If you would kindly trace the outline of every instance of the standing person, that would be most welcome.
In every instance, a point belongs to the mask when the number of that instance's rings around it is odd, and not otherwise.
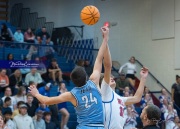
[[[149,104],[151,105],[148,105],[143,109],[141,114],[140,117],[144,127],[142,128],[145,129],[160,129],[157,125],[160,120],[161,114],[161,112],[159,108],[155,105]]]
[[[131,85],[134,86],[135,86],[135,80],[136,66],[135,62],[136,60],[134,56],[132,56],[129,61],[130,62],[126,63],[120,67],[119,72],[119,74],[122,72],[123,68],[127,67],[126,79],[127,78],[128,78]]]
[[[61,116],[61,129],[68,129],[67,125],[69,118],[69,113],[67,109],[67,102],[62,102],[64,103],[59,103],[58,105],[58,109],[61,114],[62,118]],[[63,93],[67,92],[66,86],[65,83],[60,83],[59,87],[59,91],[57,95],[59,95]]]
[[[102,100],[101,95],[99,91],[99,81],[101,73],[102,62],[103,56],[107,46],[107,43],[109,35],[109,29],[106,27],[102,27],[104,28],[101,28],[103,35],[103,41],[98,53],[94,66],[93,72],[88,81],[87,78],[86,73],[84,69],[80,67],[76,67],[71,73],[71,79],[76,86],[76,87],[71,90],[71,92],[66,92],[56,97],[46,97],[39,94],[38,91],[35,86],[31,85],[29,88],[32,95],[34,95],[37,99],[43,103],[50,105],[51,104],[55,104],[64,102],[68,101],[72,103],[75,107],[76,112],[77,116],[77,121],[79,124],[76,129],[104,129],[103,115],[103,111]],[[88,113],[88,118],[87,116]]]
[[[172,100],[179,108],[180,106],[180,98],[179,100],[180,92],[180,76],[178,75],[176,75],[176,83],[173,84],[171,90]],[[179,114],[180,116],[180,113],[178,113]]]
[[[126,97],[122,97],[118,95],[115,91],[116,84],[113,77],[111,76],[111,72],[112,64],[110,52],[108,46],[108,44],[106,48],[106,53],[104,53],[104,66],[105,70],[104,75],[102,74],[100,81],[102,98],[105,114],[105,129],[123,129],[124,123],[125,123],[124,112],[125,105],[129,105],[134,104],[140,102],[143,93],[146,80],[146,79],[148,75],[148,70],[147,68],[143,68],[140,73],[141,77],[139,86],[134,96]],[[99,66],[101,65],[100,63]]]
[[[31,94],[27,94],[27,103],[26,104],[28,108],[27,111],[29,116],[34,117],[35,116],[35,112],[37,108],[37,106],[33,104],[33,100],[34,98]]]
[[[27,108],[26,104],[21,104],[19,107],[19,113],[21,114],[16,115],[13,120],[14,120],[14,121],[16,128],[17,129],[34,129],[34,126],[32,118],[29,116],[28,116],[27,112]]]

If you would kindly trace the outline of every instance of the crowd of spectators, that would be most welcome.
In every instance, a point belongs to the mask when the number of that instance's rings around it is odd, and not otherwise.
[[[180,98],[179,100],[180,92],[180,76],[176,75],[176,81],[172,86],[171,97],[170,95],[167,91],[167,90],[163,88],[161,91],[161,94],[158,99],[159,99],[160,104],[158,105],[156,105],[160,108],[161,112],[161,116],[160,125],[162,129],[179,129],[180,127],[179,113],[177,108],[180,107]],[[135,90],[134,83],[135,85],[135,76],[136,70],[135,57],[131,57],[128,63],[125,64],[120,67],[119,72],[119,76],[120,77],[116,78],[116,93],[117,93],[122,96],[126,97],[133,96],[133,94]],[[141,108],[141,112],[147,105],[151,104],[155,104],[154,100],[153,99],[152,94],[149,89],[148,87],[145,87],[143,95],[141,100],[139,104],[135,105],[127,106],[127,109],[126,107],[125,112],[128,112],[126,116],[127,117],[125,126],[123,127],[126,128],[133,128],[135,127],[137,123],[136,122],[137,113],[135,112],[135,108],[136,106]],[[126,66],[127,67],[127,71],[125,75],[125,72],[123,70]]]

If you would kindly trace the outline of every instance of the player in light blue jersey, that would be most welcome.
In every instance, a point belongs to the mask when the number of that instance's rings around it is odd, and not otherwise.
[[[101,74],[102,64],[103,57],[107,46],[107,44],[109,37],[109,29],[106,27],[102,27],[103,41],[98,53],[94,66],[93,72],[88,81],[85,70],[81,67],[76,67],[71,73],[71,78],[72,82],[77,86],[70,91],[72,92],[66,92],[56,97],[48,97],[40,95],[38,91],[35,86],[32,85],[28,88],[30,89],[30,93],[37,98],[40,102],[45,104],[48,105],[60,103],[68,101],[72,103],[75,107],[77,116],[77,121],[79,124],[76,129],[104,129],[103,108],[102,102],[101,95],[99,91],[99,82]]]

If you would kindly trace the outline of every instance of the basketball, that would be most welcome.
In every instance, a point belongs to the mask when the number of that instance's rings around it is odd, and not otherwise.
[[[87,25],[92,25],[96,24],[99,20],[100,16],[100,13],[98,9],[94,6],[90,5],[91,6],[87,6],[83,8],[81,12],[80,17],[83,23]]]

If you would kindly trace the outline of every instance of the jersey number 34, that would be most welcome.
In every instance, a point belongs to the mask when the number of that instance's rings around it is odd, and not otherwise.
[[[85,101],[85,108],[87,108],[91,107],[92,104],[95,103],[97,104],[97,98],[95,96],[94,98],[91,92],[90,94],[90,98],[87,97],[89,96],[84,96],[83,95],[82,100]]]

